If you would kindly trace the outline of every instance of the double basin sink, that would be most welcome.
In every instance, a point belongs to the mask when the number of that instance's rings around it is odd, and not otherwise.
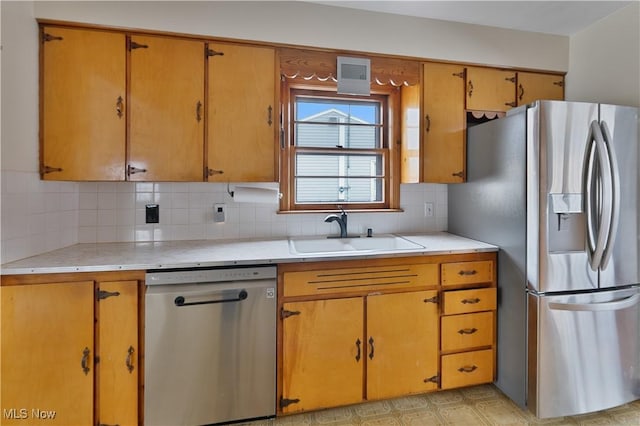
[[[307,256],[316,255],[349,254],[366,253],[389,252],[407,250],[418,250],[426,248],[421,245],[400,236],[389,234],[383,234],[371,237],[337,238],[316,237],[300,238],[289,238],[289,249],[291,254]]]

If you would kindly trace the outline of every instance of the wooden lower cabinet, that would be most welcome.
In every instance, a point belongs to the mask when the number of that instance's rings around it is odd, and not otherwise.
[[[325,262],[279,265],[280,318],[278,336],[281,343],[278,370],[278,415],[288,414],[476,384],[493,382],[495,375],[495,322],[496,294],[495,253],[430,256],[408,258]]]
[[[112,424],[131,425],[139,423],[139,334],[138,321],[139,291],[144,274],[130,275],[102,273],[96,275],[80,273],[25,276],[3,276],[0,289],[1,311],[1,386],[0,415],[2,424],[88,425],[93,424]]]

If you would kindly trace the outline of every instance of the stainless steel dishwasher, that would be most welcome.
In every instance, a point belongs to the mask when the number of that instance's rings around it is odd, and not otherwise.
[[[144,425],[200,425],[231,422],[275,416],[276,395],[276,266],[271,266],[148,271],[146,275],[145,318]]]

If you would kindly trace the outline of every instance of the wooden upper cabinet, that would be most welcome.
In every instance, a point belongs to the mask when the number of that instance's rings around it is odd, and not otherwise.
[[[456,183],[463,182],[465,177],[465,161],[466,121],[464,108],[465,70],[463,66],[454,64],[424,63],[423,68],[423,149],[422,158],[423,176],[422,181],[430,183]]]
[[[42,178],[46,180],[125,180],[126,82],[126,55],[124,34],[103,31],[54,27],[41,27],[41,44],[40,129],[40,166]]]
[[[560,75],[545,74],[526,72],[518,72],[517,77],[517,105],[524,105],[532,102],[536,100],[564,100],[564,78]]]
[[[138,281],[122,281],[98,282],[98,290],[109,296],[99,299],[98,308],[98,322],[97,333],[99,345],[97,350],[100,361],[97,366],[98,424],[115,424],[132,425],[138,423],[138,378],[140,373],[138,337]]]
[[[275,49],[267,47],[259,47],[220,43],[208,43],[208,116],[207,157],[208,181],[245,182],[276,181],[276,145],[279,119],[276,94]]]
[[[490,68],[476,67],[467,67],[466,84],[466,109],[470,110],[493,111],[506,111],[516,106],[515,98],[516,88],[516,72]]]
[[[92,281],[82,282],[67,282],[48,284],[3,286],[1,290],[1,367],[2,425],[38,424],[57,425],[88,425],[93,423],[94,375],[94,287]]]
[[[425,291],[367,296],[367,399],[388,398],[434,390],[438,388],[439,324],[439,318],[437,297],[438,291]]]
[[[128,170],[128,179],[135,181],[202,181],[204,162],[204,124],[205,114],[204,105],[205,69],[204,42],[157,36],[132,35],[129,42],[130,60],[130,128]]]

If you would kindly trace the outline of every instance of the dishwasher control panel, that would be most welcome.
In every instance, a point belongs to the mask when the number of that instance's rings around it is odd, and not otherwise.
[[[226,282],[271,279],[275,279],[277,275],[276,266],[252,266],[248,267],[194,269],[166,270],[168,271],[156,270],[147,272],[145,280],[147,285],[159,285],[176,284],[199,283]]]

